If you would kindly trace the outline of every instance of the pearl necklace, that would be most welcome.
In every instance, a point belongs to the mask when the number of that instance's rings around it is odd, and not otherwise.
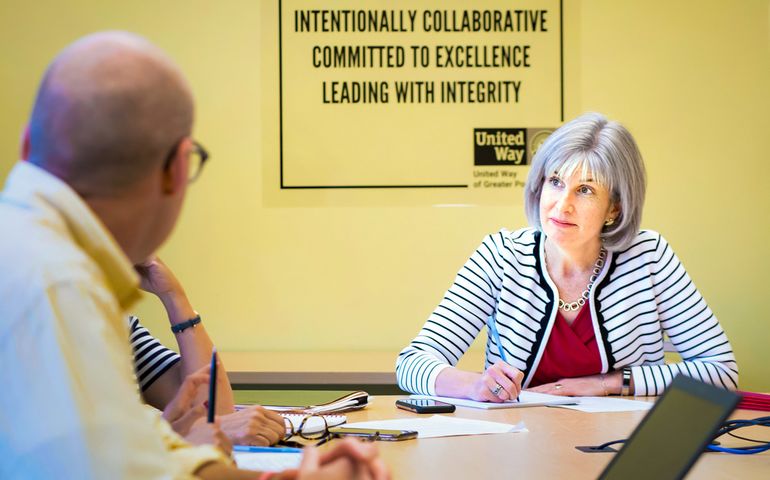
[[[590,291],[596,280],[605,262],[607,251],[602,247],[593,269],[586,288],[579,299],[573,302],[569,303],[564,302],[560,297],[558,301],[558,307],[566,312],[576,311],[584,305],[589,296]]]

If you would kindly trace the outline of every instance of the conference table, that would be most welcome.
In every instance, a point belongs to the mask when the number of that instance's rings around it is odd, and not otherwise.
[[[379,452],[392,471],[394,479],[500,479],[504,478],[567,479],[597,478],[615,453],[583,453],[574,446],[595,446],[611,440],[627,438],[646,413],[642,411],[606,413],[588,413],[555,407],[536,407],[494,410],[486,410],[458,407],[450,416],[515,424],[523,422],[528,432],[420,439],[397,442],[378,442]],[[699,479],[770,478],[770,451],[753,455],[735,455],[720,453],[704,453],[690,472],[688,478]],[[347,413],[348,423],[409,417],[417,414],[395,408],[395,400],[406,396],[385,395],[373,397],[373,401],[366,409]],[[731,418],[751,419],[765,415],[761,411],[737,410]],[[769,438],[766,428],[754,427],[740,434],[763,438]],[[729,437],[722,437],[724,446],[743,446],[749,443]]]
[[[451,416],[515,424],[523,422],[529,432],[421,439],[398,442],[378,442],[381,455],[392,470],[394,479],[477,479],[481,478],[584,479],[597,478],[615,453],[583,453],[574,446],[595,446],[613,440],[627,438],[647,412],[588,413],[560,408],[538,407],[492,410],[482,410],[459,407]],[[338,352],[325,354],[293,352],[222,353],[234,388],[255,389],[261,395],[259,403],[270,404],[272,399],[259,389],[344,390],[366,390],[373,394],[373,401],[366,409],[347,413],[348,423],[409,417],[418,415],[395,408],[395,400],[407,396],[390,394],[400,392],[395,383],[394,352]],[[735,455],[720,453],[704,453],[690,472],[687,478],[700,479],[770,479],[770,451],[754,455]],[[483,363],[483,351],[468,351],[458,367],[472,370]],[[753,427],[736,433],[753,438],[770,440],[768,428]],[[769,415],[762,411],[737,410],[730,418],[751,419]],[[722,437],[723,446],[745,446],[750,444],[731,437]],[[638,400],[654,401],[655,397],[634,397]],[[329,448],[333,441],[320,448]]]

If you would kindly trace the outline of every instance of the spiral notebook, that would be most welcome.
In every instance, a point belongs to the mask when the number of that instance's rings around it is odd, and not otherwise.
[[[264,408],[272,410],[281,413],[316,414],[338,413],[366,408],[369,402],[369,396],[367,392],[361,391],[354,391],[343,396],[327,402],[314,405],[294,406],[263,405]]]
[[[294,392],[301,398],[279,399],[271,399],[267,396],[260,395],[260,391],[235,390],[234,395],[236,399],[236,409],[242,409],[254,404],[260,404],[265,408],[280,413],[303,414],[334,414],[366,408],[371,399],[366,391],[342,392],[329,392],[335,396],[324,395],[324,399],[318,398],[318,394],[323,392],[304,392],[300,391]],[[304,403],[306,395],[316,401],[314,403]]]

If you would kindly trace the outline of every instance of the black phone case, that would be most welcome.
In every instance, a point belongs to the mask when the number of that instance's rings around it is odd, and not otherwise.
[[[448,404],[446,405],[421,406],[412,404],[401,400],[397,400],[396,403],[397,407],[402,409],[416,413],[422,414],[435,413],[451,413],[455,411],[455,405]]]

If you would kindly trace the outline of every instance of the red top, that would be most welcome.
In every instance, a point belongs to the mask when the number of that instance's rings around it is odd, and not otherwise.
[[[586,302],[571,325],[567,323],[560,311],[557,311],[555,322],[540,362],[529,386],[537,386],[542,384],[555,382],[561,379],[593,375],[601,373],[601,361],[592,323],[590,309]]]

